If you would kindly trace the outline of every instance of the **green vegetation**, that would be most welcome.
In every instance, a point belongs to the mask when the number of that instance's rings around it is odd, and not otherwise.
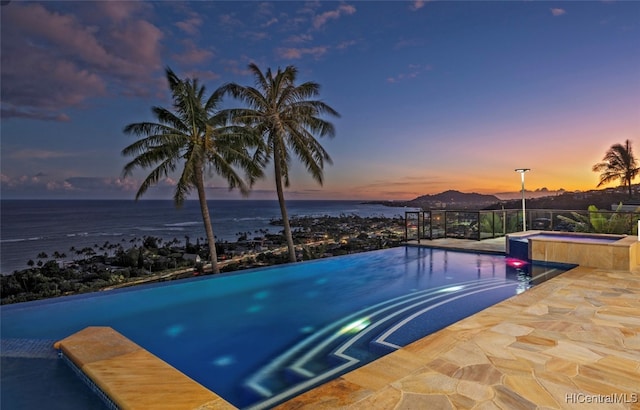
[[[55,252],[50,255],[64,260],[57,260],[42,252],[37,255],[38,264],[32,260],[27,269],[0,276],[1,304],[14,303],[154,282],[185,278],[207,273],[205,266],[198,258],[207,257],[210,248],[203,238],[196,239],[195,243],[186,236],[184,246],[176,239],[164,241],[160,238],[148,236],[132,241],[129,248],[107,242],[103,246],[86,247],[81,249],[71,248],[69,254],[75,254],[75,260],[67,260],[65,253]],[[404,239],[404,218],[366,217],[342,215],[338,217],[309,217],[293,218],[290,223],[295,228],[294,237],[298,245],[296,258],[304,260],[399,246]],[[289,261],[286,243],[282,234],[270,234],[265,230],[256,232],[262,236],[251,237],[251,232],[239,232],[237,242],[216,243],[216,253],[219,258],[217,265],[221,273],[254,267],[285,263]],[[274,220],[271,225],[282,226],[282,220]]]
[[[205,87],[200,85],[197,79],[180,80],[174,72],[167,68],[166,73],[173,100],[173,111],[160,107],[153,107],[152,111],[158,122],[148,122],[134,123],[125,127],[124,133],[145,137],[123,149],[122,155],[136,157],[124,166],[123,173],[125,177],[131,175],[136,168],[153,169],[142,183],[136,195],[136,201],[153,185],[157,184],[163,177],[168,177],[180,167],[182,171],[175,188],[174,199],[177,206],[181,206],[189,193],[194,187],[197,192],[209,247],[209,256],[215,273],[219,272],[217,261],[214,235],[206,200],[204,180],[205,173],[213,171],[227,180],[230,188],[239,188],[243,193],[247,193],[251,183],[262,174],[260,161],[250,155],[249,150],[259,144],[253,133],[239,132],[238,127],[228,125],[228,112],[218,110],[223,93],[219,89],[210,96],[205,98]],[[247,172],[248,185],[239,174],[236,167]]]
[[[174,111],[154,106],[152,111],[158,122],[133,123],[125,127],[124,133],[144,137],[123,150],[122,155],[135,157],[123,168],[123,176],[130,176],[136,168],[153,169],[141,185],[136,195],[136,201],[151,187],[180,168],[182,173],[176,184],[174,202],[180,207],[193,187],[197,192],[209,247],[209,256],[214,274],[218,272],[215,239],[206,200],[204,179],[207,171],[222,176],[228,183],[230,189],[237,188],[246,195],[256,179],[263,176],[266,165],[273,160],[277,194],[284,223],[284,234],[287,241],[290,262],[297,260],[282,187],[289,187],[289,167],[293,153],[304,165],[315,180],[322,185],[324,162],[331,163],[331,158],[315,137],[335,136],[334,125],[320,117],[325,114],[338,117],[338,113],[328,105],[313,98],[319,95],[319,84],[312,82],[296,84],[298,70],[291,65],[274,73],[269,69],[264,73],[253,63],[248,66],[256,80],[256,87],[227,84],[205,98],[205,87],[200,85],[197,79],[181,79],[167,67],[166,73],[173,100]],[[222,97],[228,93],[246,104],[245,108],[218,110]],[[239,171],[244,172],[246,181],[240,176]]]
[[[638,167],[636,158],[633,153],[630,140],[626,140],[624,145],[620,144],[616,144],[612,145],[605,155],[602,162],[594,165],[592,169],[595,172],[601,172],[600,181],[598,187],[616,180],[620,180],[621,186],[627,186],[630,199],[632,196],[632,180],[637,177],[640,172],[640,167]]]
[[[618,207],[615,212],[603,212],[593,205],[588,207],[588,214],[584,215],[577,212],[572,212],[572,217],[558,215],[557,218],[567,223],[576,232],[600,233],[607,234],[626,234],[630,232],[637,235],[637,223],[639,216],[636,214],[624,213],[620,213],[622,202]]]
[[[225,87],[226,91],[248,105],[248,108],[232,110],[234,121],[245,124],[250,129],[264,138],[265,144],[259,147],[258,153],[261,158],[273,161],[277,194],[284,224],[284,232],[287,242],[290,261],[296,262],[295,249],[285,203],[283,185],[289,187],[289,169],[292,153],[300,160],[314,179],[322,186],[324,162],[331,163],[331,158],[315,137],[334,136],[335,132],[333,124],[319,117],[324,114],[340,117],[335,110],[321,101],[309,99],[319,95],[320,85],[312,81],[296,85],[298,69],[290,65],[283,70],[278,69],[274,76],[270,68],[264,73],[253,63],[248,66],[256,81],[256,87],[244,86],[230,84]]]

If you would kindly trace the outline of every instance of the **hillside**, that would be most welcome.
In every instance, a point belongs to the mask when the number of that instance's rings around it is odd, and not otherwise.
[[[366,203],[380,204],[397,207],[410,207],[426,209],[481,209],[500,202],[499,198],[493,195],[488,195],[476,193],[465,193],[454,190],[449,190],[438,194],[430,195],[423,195],[408,201],[370,201]]]
[[[580,192],[569,192],[536,198],[526,198],[526,206],[530,209],[556,209],[585,210],[590,205],[594,205],[600,209],[611,209],[621,202],[625,203],[631,201],[640,203],[640,185],[633,185],[633,197],[629,198],[628,194],[624,188],[610,188]],[[423,195],[409,201],[371,201],[366,203],[373,203],[396,207],[409,207],[427,209],[447,209],[454,210],[477,209],[521,209],[521,199],[507,200],[500,200],[497,196],[474,193],[464,193],[454,190],[449,190],[438,194],[430,195]]]

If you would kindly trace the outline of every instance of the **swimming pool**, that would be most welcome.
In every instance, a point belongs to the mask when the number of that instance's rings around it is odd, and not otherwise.
[[[221,396],[238,407],[269,407],[440,329],[476,312],[523,291],[531,285],[531,276],[552,276],[568,269],[568,265],[513,265],[503,256],[460,252],[418,247],[404,247],[288,265],[275,266],[230,274],[36,302],[1,307],[2,340],[59,340],[88,326],[109,326]]]

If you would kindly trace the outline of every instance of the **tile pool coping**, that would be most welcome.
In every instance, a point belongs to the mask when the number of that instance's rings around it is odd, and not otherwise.
[[[345,408],[351,409],[424,408],[549,408],[640,409],[640,270],[622,271],[578,267],[482,311],[279,405],[278,409],[322,409]],[[235,408],[213,393],[217,399],[189,408],[198,409],[226,409]],[[173,404],[180,399],[179,395],[168,396],[162,391],[164,401]],[[152,387],[162,382],[148,378],[142,382]],[[148,389],[138,395],[149,395]]]

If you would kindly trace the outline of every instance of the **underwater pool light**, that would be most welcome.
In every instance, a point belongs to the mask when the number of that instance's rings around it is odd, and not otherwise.
[[[370,319],[365,317],[357,320],[346,325],[339,330],[338,334],[356,333],[362,330],[371,324]]]
[[[528,262],[519,259],[513,258],[507,258],[506,261],[507,265],[514,268],[521,268],[528,264]]]

